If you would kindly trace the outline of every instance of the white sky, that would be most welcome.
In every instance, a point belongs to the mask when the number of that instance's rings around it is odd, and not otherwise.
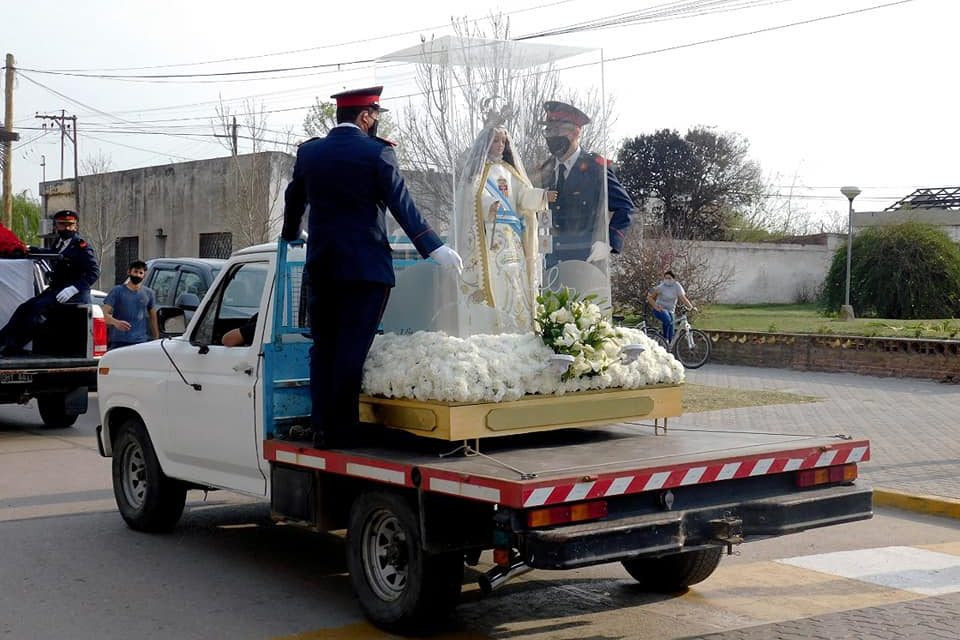
[[[553,37],[542,42],[603,48],[607,92],[615,96],[618,124],[613,141],[670,126],[681,131],[700,124],[740,133],[751,142],[751,154],[783,194],[795,183],[795,205],[806,209],[813,220],[847,207],[838,187],[854,183],[864,190],[855,203],[858,210],[880,210],[915,188],[957,185],[955,153],[960,149],[954,83],[959,3],[954,0],[919,0],[829,20],[694,47],[615,60],[620,57],[884,4],[884,0],[739,0],[753,6],[741,10]],[[664,0],[605,1],[497,0],[485,5],[460,0],[342,4],[288,0],[277,2],[173,0],[152,4],[123,0],[50,1],[41,6],[19,1],[4,7],[2,46],[15,55],[17,68],[93,70],[191,63],[304,49],[309,51],[215,64],[109,72],[120,74],[203,73],[310,65],[369,59],[419,43],[421,35],[447,35],[450,15],[482,19],[492,11],[510,13],[513,34],[520,35],[651,7],[689,3]],[[16,84],[14,124],[22,135],[14,154],[14,186],[35,193],[41,178],[41,155],[46,157],[48,180],[60,177],[60,136],[21,128],[38,126],[33,114],[65,111],[78,116],[81,158],[103,151],[117,170],[227,154],[209,134],[218,95],[242,111],[241,97],[254,96],[270,111],[270,129],[300,128],[308,105],[337,91],[383,81],[385,101],[391,97],[390,75],[364,67],[350,72],[322,69],[284,79],[258,80],[245,77],[137,82],[72,77],[24,71],[24,75],[70,98],[61,97],[22,78]],[[67,144],[65,177],[72,177],[72,151]],[[152,135],[118,132],[124,130],[152,131]]]

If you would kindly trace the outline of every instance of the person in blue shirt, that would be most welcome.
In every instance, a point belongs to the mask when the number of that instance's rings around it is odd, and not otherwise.
[[[38,295],[24,302],[15,310],[7,324],[0,331],[0,354],[7,357],[25,354],[23,347],[32,340],[36,328],[46,320],[46,311],[55,304],[91,304],[90,289],[100,276],[100,269],[92,247],[78,232],[79,213],[71,210],[61,210],[52,215],[59,241],[53,246],[58,255],[53,256],[52,267],[47,288]]]
[[[138,260],[129,264],[127,280],[122,284],[115,286],[106,297],[103,304],[103,310],[108,329],[108,350],[140,343],[159,338],[159,333],[155,295],[153,291],[142,284],[146,274],[147,266],[145,262]]]
[[[304,281],[309,281],[308,304],[311,331],[314,339],[310,354],[311,421],[315,448],[329,448],[347,445],[359,423],[359,401],[364,363],[379,325],[395,278],[385,220],[387,208],[423,257],[431,257],[442,266],[462,270],[462,260],[454,250],[444,244],[418,211],[401,176],[393,143],[375,136],[381,112],[386,111],[379,103],[383,86],[379,86],[334,94],[337,124],[325,137],[308,140],[299,147],[291,181],[286,190],[282,238],[287,241],[299,240],[301,220],[308,204],[310,209]]]

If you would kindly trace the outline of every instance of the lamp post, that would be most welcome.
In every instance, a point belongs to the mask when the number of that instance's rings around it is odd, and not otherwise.
[[[850,303],[850,293],[851,271],[853,215],[853,200],[862,192],[857,186],[844,186],[840,190],[843,195],[849,200],[848,221],[848,238],[846,258],[846,275],[844,305],[841,307],[840,316],[842,320],[851,320],[855,317],[853,309]]]

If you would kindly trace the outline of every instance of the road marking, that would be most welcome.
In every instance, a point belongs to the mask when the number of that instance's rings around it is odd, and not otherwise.
[[[791,558],[780,560],[781,563],[842,577],[927,596],[934,596],[960,592],[960,556],[911,547],[892,546],[887,547],[836,552]]]

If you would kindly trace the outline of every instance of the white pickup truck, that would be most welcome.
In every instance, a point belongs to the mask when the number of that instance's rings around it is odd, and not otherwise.
[[[363,426],[375,443],[338,450],[316,450],[309,441],[296,440],[290,426],[306,423],[310,412],[308,369],[309,332],[301,286],[305,250],[301,244],[278,243],[242,249],[226,264],[186,327],[177,310],[161,318],[165,331],[183,335],[109,352],[100,362],[98,442],[102,455],[111,456],[114,491],[121,515],[132,528],[144,531],[171,530],[181,516],[188,488],[222,488],[268,499],[274,518],[322,531],[346,529],[346,556],[352,583],[364,614],[382,628],[408,630],[431,624],[454,608],[460,594],[465,564],[476,565],[483,551],[492,551],[493,565],[479,580],[485,593],[530,568],[556,570],[617,562],[649,590],[675,590],[708,578],[726,550],[742,542],[872,517],[872,490],[856,483],[858,464],[869,459],[869,442],[844,436],[817,437],[725,431],[676,431],[663,438],[647,427],[625,424],[484,439],[484,455],[438,455],[454,446],[382,427]],[[252,347],[220,347],[220,337],[255,314],[259,314]]]

